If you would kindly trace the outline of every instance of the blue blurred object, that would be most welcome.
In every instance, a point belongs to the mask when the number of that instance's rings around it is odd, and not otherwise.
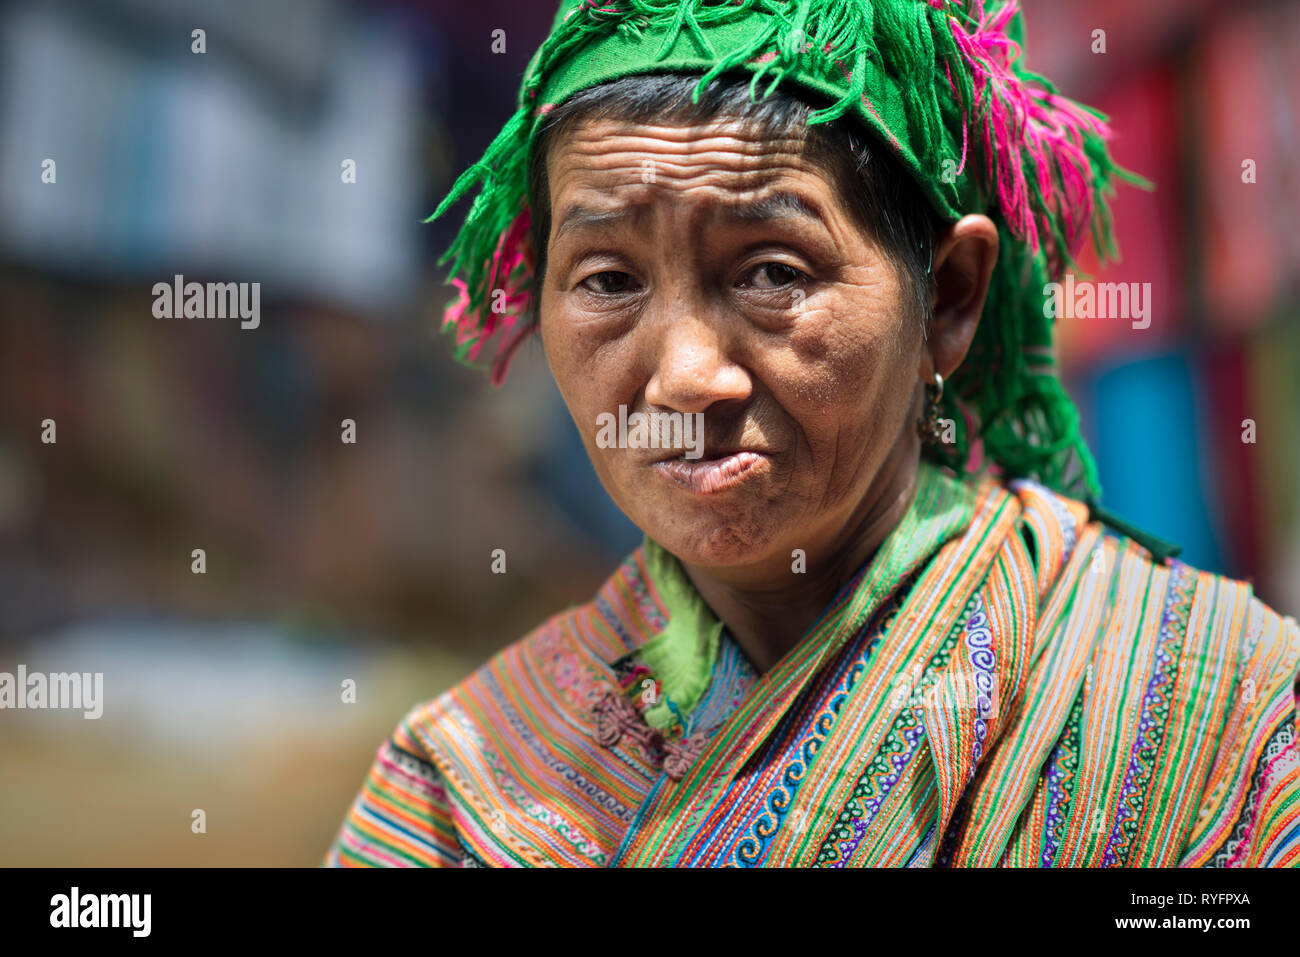
[[[1085,435],[1097,457],[1106,508],[1144,530],[1183,547],[1179,559],[1208,570],[1220,570],[1222,555],[1217,533],[1210,521],[1211,510],[1204,481],[1202,435],[1206,434],[1189,357],[1183,354],[1170,354],[1100,367],[1080,382],[1081,405],[1089,414],[1085,416]]]

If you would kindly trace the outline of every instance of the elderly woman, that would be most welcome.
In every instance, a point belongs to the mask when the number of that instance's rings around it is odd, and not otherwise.
[[[512,352],[534,331],[605,489],[646,537],[586,605],[556,615],[445,694],[411,711],[384,745],[326,860],[331,865],[1252,866],[1300,864],[1300,764],[1294,738],[1300,630],[1254,598],[1248,585],[1196,570],[1099,508],[1095,467],[1054,369],[1045,298],[1089,233],[1106,250],[1112,166],[1103,119],[1021,71],[1016,3],[978,0],[565,0],[524,78],[518,112],[434,214],[483,181],[452,251],[461,295],[446,316],[468,361],[499,335],[492,381],[500,383]]]

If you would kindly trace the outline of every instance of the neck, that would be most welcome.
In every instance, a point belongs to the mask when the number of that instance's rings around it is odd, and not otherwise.
[[[893,452],[847,521],[837,523],[828,541],[817,548],[805,548],[807,567],[803,574],[792,573],[790,550],[780,551],[762,563],[738,567],[716,568],[682,563],[687,576],[760,674],[768,671],[799,642],[841,588],[869,560],[902,519],[915,496],[919,457],[919,442],[902,442],[902,452]]]

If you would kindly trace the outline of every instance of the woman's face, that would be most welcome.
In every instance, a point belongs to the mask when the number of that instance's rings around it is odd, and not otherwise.
[[[606,120],[580,125],[555,142],[547,158],[552,220],[540,316],[541,335],[550,367],[606,491],[637,526],[683,561],[706,566],[737,566],[776,560],[801,547],[812,559],[842,534],[891,454],[912,433],[923,348],[921,321],[898,273],[879,246],[857,228],[825,174],[801,158],[802,140],[771,141],[731,121],[696,127],[633,125]],[[622,405],[631,413],[704,413],[703,457],[686,457],[691,449],[605,447],[600,427],[618,419]]]

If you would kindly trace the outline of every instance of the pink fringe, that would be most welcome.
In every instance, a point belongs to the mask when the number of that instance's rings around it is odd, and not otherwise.
[[[950,21],[955,42],[972,71],[976,115],[983,117],[981,139],[984,180],[991,185],[1011,231],[1037,252],[1044,245],[1043,231],[1050,234],[1049,214],[1058,215],[1068,247],[1064,252],[1072,256],[1084,243],[1095,214],[1091,168],[1083,146],[1085,133],[1110,138],[1108,126],[1070,101],[1029,85],[1011,70],[1022,51],[1007,34],[1006,27],[1019,10],[1019,0],[1007,0],[991,13],[985,11],[985,0],[969,0],[967,7],[977,26],[968,34],[956,17]],[[1048,209],[1033,210],[1031,184],[1035,184]],[[965,168],[968,144],[964,137],[960,170]],[[931,6],[941,10],[947,0],[930,0]],[[1049,258],[1056,260],[1063,251],[1048,249]]]
[[[529,306],[529,293],[524,286],[531,272],[524,254],[530,223],[530,212],[526,205],[500,236],[485,282],[488,298],[477,313],[471,311],[467,284],[459,279],[451,279],[459,292],[458,300],[446,309],[442,327],[455,327],[457,347],[469,345],[465,358],[475,362],[489,340],[498,332],[502,333],[506,343],[493,364],[492,381],[495,386],[503,381],[510,358],[530,330],[525,328],[510,337]],[[497,290],[504,292],[503,311],[493,310]]]

